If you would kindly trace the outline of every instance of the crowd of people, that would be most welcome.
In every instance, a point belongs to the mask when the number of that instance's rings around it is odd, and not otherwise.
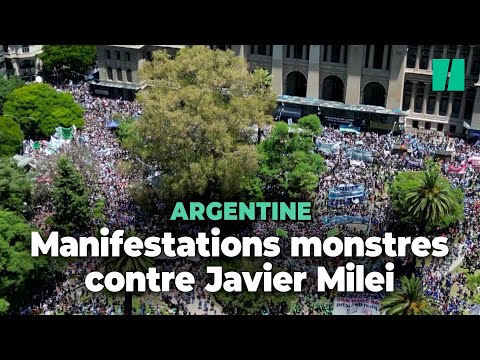
[[[253,234],[261,238],[274,235],[278,228],[282,228],[290,235],[324,237],[334,227],[344,235],[372,236],[383,234],[392,227],[392,218],[386,188],[399,172],[421,168],[425,159],[440,150],[451,149],[455,151],[453,163],[458,164],[467,160],[470,156],[480,153],[480,147],[478,143],[472,145],[462,140],[423,134],[394,136],[367,132],[359,134],[345,133],[327,126],[317,140],[327,143],[341,143],[339,151],[323,154],[329,169],[321,176],[316,194],[314,222],[279,222],[267,221],[253,223]],[[157,225],[134,204],[128,190],[136,175],[121,173],[118,166],[120,161],[132,161],[127,152],[120,147],[113,132],[105,126],[113,119],[120,117],[138,118],[142,113],[141,107],[135,102],[94,96],[90,93],[88,84],[80,83],[61,86],[57,90],[70,92],[85,110],[85,126],[77,132],[75,142],[60,151],[71,157],[79,169],[87,163],[95,170],[84,173],[91,195],[90,202],[92,206],[100,200],[104,201],[105,224],[111,229],[129,229],[151,233],[158,230],[151,227]],[[442,166],[442,170],[455,187],[463,188],[466,194],[465,209],[465,220],[460,224],[448,230],[448,237],[456,240],[448,257],[424,262],[416,269],[428,289],[428,295],[436,298],[444,314],[458,314],[469,308],[467,300],[470,295],[464,274],[452,272],[451,265],[473,255],[479,250],[480,223],[477,219],[477,205],[480,201],[480,196],[477,187],[478,173],[475,167],[468,166],[464,174],[450,172],[446,161]],[[44,314],[59,313],[82,314],[122,314],[122,301],[111,299],[101,295],[87,296],[82,281],[86,272],[102,264],[88,260],[71,264],[63,281],[51,292],[42,293],[35,299],[35,304],[23,309],[22,313]],[[143,300],[135,311],[140,314],[162,314],[165,307],[177,314],[221,314],[222,310],[213,297],[203,290],[207,280],[200,263],[183,259],[162,262],[159,266],[161,271],[175,270],[192,272],[197,280],[195,290],[190,293],[172,292]],[[317,294],[314,277],[310,277],[290,312],[296,314],[331,314],[334,294]],[[288,270],[314,272],[317,266],[323,265],[333,270],[348,259],[326,260],[322,258],[292,259],[288,257],[290,242],[285,238],[281,240],[282,255],[273,260],[276,266]],[[367,195],[359,201],[328,203],[329,188],[349,184],[363,185]],[[373,153],[372,161],[352,162],[346,152],[352,148]],[[343,223],[329,224],[324,219],[343,216],[343,214],[369,220],[361,224]],[[51,213],[51,208],[38,208],[37,223],[42,224],[42,213]],[[412,149],[409,153],[396,153],[395,149],[408,143]],[[192,236],[200,229],[186,229]],[[379,267],[379,260],[368,265],[374,268]],[[458,291],[454,294],[450,293],[454,283]],[[265,309],[265,313],[275,313],[274,309]]]

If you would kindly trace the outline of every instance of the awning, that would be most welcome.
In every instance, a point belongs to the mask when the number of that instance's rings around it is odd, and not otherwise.
[[[288,107],[281,107],[277,109],[277,116],[284,118],[295,118],[297,119],[302,117],[302,114],[301,109]]]

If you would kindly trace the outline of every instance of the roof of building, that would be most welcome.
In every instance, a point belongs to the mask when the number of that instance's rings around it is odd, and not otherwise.
[[[280,102],[297,104],[311,106],[334,108],[338,109],[356,111],[379,113],[384,114],[401,116],[405,116],[407,114],[400,109],[387,109],[381,106],[365,105],[362,104],[358,105],[346,104],[339,102],[320,99],[299,97],[286,95],[282,95],[277,97],[277,101]]]

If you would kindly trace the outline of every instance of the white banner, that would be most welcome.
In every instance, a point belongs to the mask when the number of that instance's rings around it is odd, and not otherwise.
[[[380,315],[380,301],[376,299],[362,298],[363,297],[355,298],[338,297],[334,299],[333,315]]]

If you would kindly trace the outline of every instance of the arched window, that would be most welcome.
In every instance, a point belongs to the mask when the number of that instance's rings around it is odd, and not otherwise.
[[[343,102],[344,86],[343,81],[339,77],[331,75],[325,78],[323,82],[322,99],[332,101]]]
[[[123,76],[121,68],[118,68],[117,71],[117,80],[119,81],[123,81]]]
[[[113,72],[111,67],[109,67],[108,66],[107,71],[108,80],[113,80]]]
[[[364,95],[363,104],[368,105],[382,106],[383,107],[385,106],[386,96],[386,92],[384,87],[379,83],[375,82],[371,82],[366,85],[364,89]]]
[[[285,94],[292,96],[296,96],[305,97],[306,95],[307,83],[307,79],[302,73],[297,71],[292,71],[294,72],[289,73],[286,79],[287,90]]]
[[[127,69],[126,72],[127,82],[131,83],[132,81],[132,71],[129,69]]]

